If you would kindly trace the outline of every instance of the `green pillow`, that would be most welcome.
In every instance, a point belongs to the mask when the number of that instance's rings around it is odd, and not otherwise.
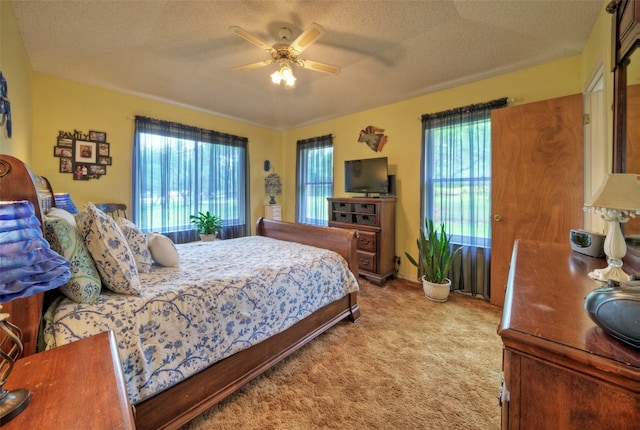
[[[71,224],[68,219],[47,216],[45,220],[45,235],[50,244],[52,249],[70,261],[71,279],[59,289],[69,298],[79,303],[91,303],[96,301],[101,292],[101,281],[94,262],[75,224]]]

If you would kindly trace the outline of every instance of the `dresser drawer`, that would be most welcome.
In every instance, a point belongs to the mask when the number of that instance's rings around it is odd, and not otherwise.
[[[377,226],[377,218],[375,214],[355,214],[356,222],[357,224],[371,226]]]
[[[363,250],[372,252],[376,252],[376,241],[377,233],[371,232],[358,231],[357,246],[357,250]]]
[[[352,203],[348,202],[338,201],[334,201],[332,205],[334,211],[342,211],[349,212],[353,210],[353,208]]]
[[[333,212],[333,215],[332,220],[337,222],[346,223],[353,223],[353,217],[352,213],[338,212]]]
[[[355,203],[353,205],[355,212],[359,213],[370,214],[374,214],[376,209],[376,205],[375,204]]]
[[[377,269],[376,262],[375,253],[368,252],[364,251],[357,251],[358,259],[358,263],[359,269],[375,273]]]

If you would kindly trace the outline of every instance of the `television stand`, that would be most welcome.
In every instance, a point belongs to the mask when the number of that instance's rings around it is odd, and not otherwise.
[[[374,284],[381,286],[387,278],[396,276],[395,233],[395,212],[396,198],[364,197],[366,198],[329,198],[329,226],[357,230],[357,246],[358,262],[360,275],[365,277]]]

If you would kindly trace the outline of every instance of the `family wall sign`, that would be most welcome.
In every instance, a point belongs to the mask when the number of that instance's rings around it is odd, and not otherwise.
[[[112,165],[112,159],[110,155],[110,145],[107,141],[107,136],[106,132],[96,131],[91,131],[84,133],[79,130],[73,130],[73,132],[64,131],[60,130],[54,148],[54,156],[59,158],[59,172],[73,174],[74,180],[82,180],[97,179],[106,174],[108,166]]]

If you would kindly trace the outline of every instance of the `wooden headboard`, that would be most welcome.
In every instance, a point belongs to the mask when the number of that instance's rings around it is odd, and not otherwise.
[[[29,200],[34,206],[37,217],[43,227],[43,213],[35,178],[37,178],[21,160],[8,155],[0,154],[0,201]],[[13,300],[2,304],[2,312],[10,314],[9,320],[22,330],[23,356],[27,356],[36,353],[38,332],[43,309],[44,293],[39,293],[27,298]]]

